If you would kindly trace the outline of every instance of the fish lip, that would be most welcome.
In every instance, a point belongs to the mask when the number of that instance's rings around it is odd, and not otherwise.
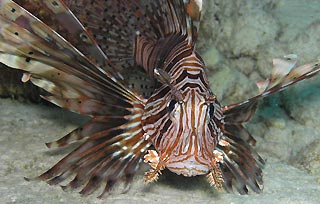
[[[173,160],[178,158],[175,156],[174,158],[170,157],[172,158],[169,157],[167,162],[166,163],[166,168],[170,170],[170,171],[179,175],[182,175],[186,177],[190,177],[194,176],[203,175],[208,173],[210,169],[209,166],[211,164],[201,163],[194,157],[196,156],[191,156],[186,159],[182,161],[175,161]]]

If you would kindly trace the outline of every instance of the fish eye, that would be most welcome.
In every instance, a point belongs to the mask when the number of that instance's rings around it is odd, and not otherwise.
[[[213,103],[210,103],[208,107],[209,109],[209,113],[210,119],[214,117],[215,109],[215,107]]]
[[[168,112],[172,112],[174,110],[175,106],[175,104],[178,102],[176,100],[172,99],[169,103],[167,107],[168,111]]]

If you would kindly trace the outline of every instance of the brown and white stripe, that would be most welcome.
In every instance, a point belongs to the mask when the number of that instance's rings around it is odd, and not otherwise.
[[[146,104],[143,117],[143,128],[146,133],[161,157],[167,157],[166,165],[171,171],[188,176],[203,174],[208,172],[210,168],[213,156],[213,151],[221,132],[220,128],[223,122],[222,112],[219,104],[212,100],[214,97],[210,90],[204,69],[204,63],[200,57],[188,43],[187,39],[181,39],[172,49],[164,51],[166,55],[165,59],[156,65],[167,72],[171,78],[170,84],[177,90],[182,97],[180,101],[168,85],[164,84],[155,91]],[[161,47],[169,47],[165,43]],[[165,54],[159,52],[162,56]]]

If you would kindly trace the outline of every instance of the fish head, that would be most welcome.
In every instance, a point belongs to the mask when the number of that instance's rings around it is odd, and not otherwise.
[[[158,158],[154,160],[160,168],[166,168],[177,174],[181,174],[185,176],[193,176],[205,174],[211,171],[214,167],[217,161],[221,160],[221,155],[215,149],[222,133],[223,125],[223,114],[220,104],[210,90],[203,90],[199,87],[190,88],[173,90],[163,85],[150,97],[146,104],[144,114],[142,118],[143,129],[145,132],[145,139],[149,140],[155,148],[156,154]]]

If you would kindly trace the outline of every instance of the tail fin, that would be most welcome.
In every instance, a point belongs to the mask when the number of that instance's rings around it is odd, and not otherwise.
[[[112,187],[123,175],[126,179],[126,183],[129,184],[138,167],[142,156],[150,145],[143,137],[143,132],[140,121],[144,107],[144,99],[138,96],[118,82],[116,78],[105,69],[99,67],[69,42],[37,18],[12,1],[6,0],[0,2],[0,62],[16,69],[20,69],[26,72],[23,79],[25,81],[30,80],[38,86],[46,90],[47,94],[43,97],[49,101],[68,110],[92,117],[90,121],[54,143],[47,143],[48,147],[56,146],[60,147],[78,141],[81,145],[65,157],[49,170],[38,177],[38,179],[44,180],[51,184],[58,184],[74,175],[74,179],[64,189],[82,187],[81,193],[85,195],[90,194],[100,186],[105,184],[105,188],[100,197],[106,196]],[[51,12],[66,11],[61,1],[52,1],[52,6],[50,1],[37,4],[42,8],[57,7]],[[75,23],[76,19],[69,13],[67,18],[71,25],[77,27],[82,25]],[[89,45],[98,52],[95,41],[91,41]],[[35,3],[37,1],[26,1]]]
[[[270,78],[262,82],[257,83],[260,91],[260,94],[249,99],[243,102],[226,106],[223,109],[225,120],[224,140],[228,141],[232,145],[226,146],[217,146],[224,154],[224,162],[221,166],[222,171],[225,182],[225,187],[228,191],[232,191],[233,186],[242,194],[247,193],[249,187],[256,192],[260,192],[262,188],[262,173],[261,168],[263,167],[264,163],[263,159],[254,151],[250,145],[255,145],[255,140],[247,130],[243,127],[243,123],[248,122],[252,117],[256,111],[258,100],[285,89],[291,85],[308,78],[315,76],[320,70],[320,64],[316,63],[303,65],[299,67],[294,67],[297,61],[295,55],[290,55],[282,59],[274,59],[273,62],[274,67]]]

